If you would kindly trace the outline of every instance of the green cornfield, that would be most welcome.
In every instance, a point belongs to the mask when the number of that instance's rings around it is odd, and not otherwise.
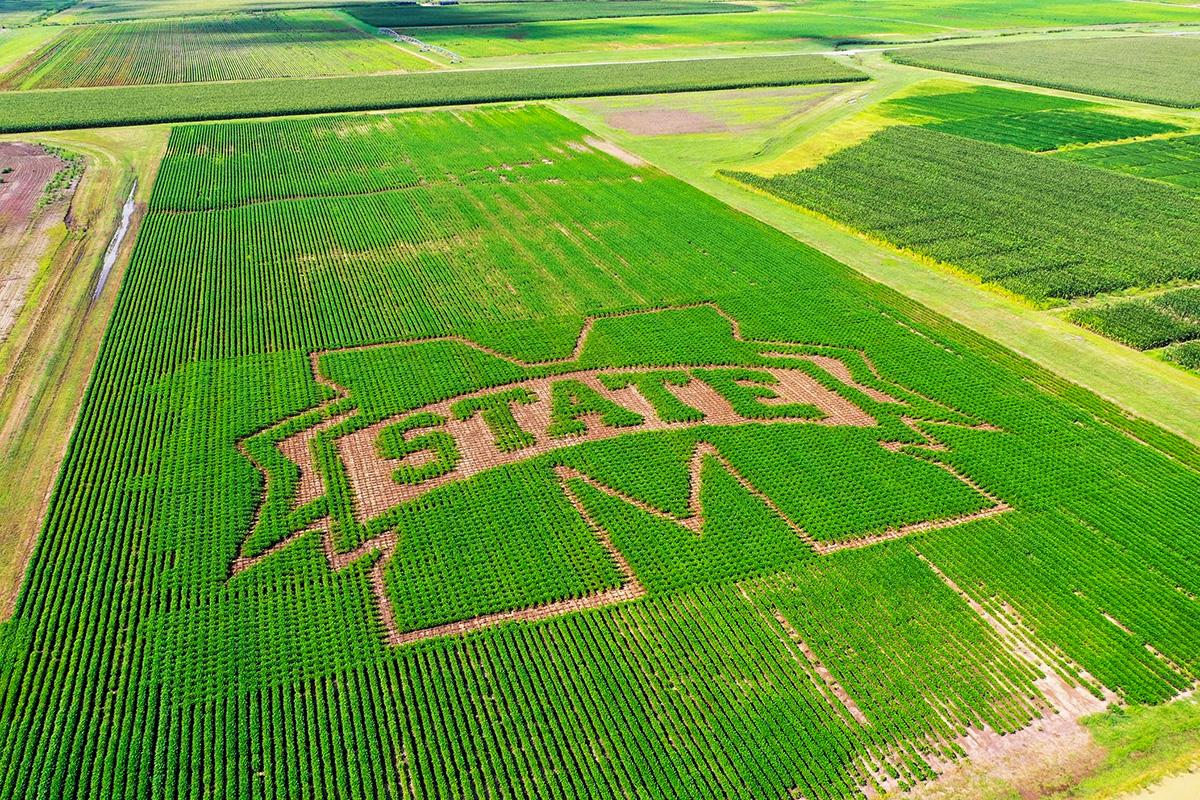
[[[1188,135],[1062,151],[1057,156],[1089,165],[1173,184],[1195,190],[1200,189],[1200,136]]]
[[[968,731],[1015,731],[1055,713],[1045,680],[1102,709],[1108,698],[1160,703],[1191,687],[1200,674],[1199,450],[610,146],[543,106],[179,126],[173,131],[13,617],[0,628],[0,796],[15,798],[781,797],[843,798],[915,784],[961,756]]]
[[[1184,189],[944,132],[945,122],[929,126],[893,126],[837,153],[811,169],[770,177],[741,172],[735,178],[896,246],[979,277],[983,281],[1046,303],[1136,287],[1200,279],[1200,223],[1195,213],[1195,196]],[[1044,111],[1028,115],[1083,114],[1088,112]]]
[[[889,57],[898,63],[1079,92],[1184,108],[1200,106],[1200,42],[1191,36],[1150,36],[1015,41],[944,47],[916,48],[889,52]]]
[[[1175,343],[1200,339],[1200,287],[1189,287],[1162,292],[1147,298],[1126,299],[1078,309],[1070,313],[1071,320],[1116,340],[1142,350],[1162,347]]]
[[[0,92],[0,133],[197,120],[228,119],[355,110],[386,109],[572,97],[675,92],[752,87],[865,81],[866,74],[821,55],[704,58],[646,63],[604,63],[552,67],[446,71],[305,78],[249,80],[223,83],[98,87],[45,91]]]

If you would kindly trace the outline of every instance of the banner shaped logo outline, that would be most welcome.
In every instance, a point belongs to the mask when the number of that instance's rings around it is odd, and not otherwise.
[[[237,442],[239,449],[264,475],[266,490],[230,570],[232,578],[248,571],[312,531],[320,536],[325,559],[335,572],[366,558],[374,558],[367,574],[388,644],[401,645],[430,638],[468,632],[512,620],[530,621],[638,598],[646,592],[629,562],[581,502],[576,487],[583,484],[701,535],[705,518],[700,499],[702,466],[711,459],[788,525],[818,555],[862,547],[924,531],[955,526],[1004,513],[1011,508],[936,454],[947,451],[928,429],[937,425],[996,432],[996,427],[883,378],[865,351],[827,345],[749,340],[742,337],[739,322],[712,302],[590,317],[585,322],[568,357],[538,362],[526,362],[459,336],[436,337],[310,353],[314,380],[331,391],[332,399]],[[837,542],[816,541],[702,436],[689,459],[689,514],[675,517],[567,466],[553,468],[563,494],[585,521],[622,576],[622,584],[586,596],[497,612],[414,630],[402,630],[396,625],[383,576],[398,544],[393,531],[365,532],[363,525],[382,509],[394,508],[443,486],[485,471],[591,441],[642,430],[657,431],[730,424],[795,424],[879,426],[882,417],[900,422],[917,440],[880,440],[882,448],[933,463],[976,492],[984,503],[980,510],[947,518],[924,520]],[[751,418],[699,376],[729,366],[599,368],[570,370],[468,393],[365,425],[347,390],[321,373],[321,359],[328,354],[445,342],[455,343],[528,370],[576,366],[597,321],[700,308],[711,309],[729,324],[731,340],[751,345],[763,362],[747,368],[771,376],[782,391],[765,391],[764,408],[776,402],[815,409],[813,415]],[[637,426],[607,425],[591,414],[580,433],[554,438],[541,431],[509,452],[497,446],[494,427],[474,414],[455,420],[454,407],[462,401],[517,389],[529,390],[535,401],[510,405],[538,407],[524,410],[522,422],[549,421],[547,393],[551,382],[574,381],[615,396],[616,391],[598,382],[607,376],[667,371],[686,373],[688,382],[663,389],[705,415],[700,421],[669,422],[651,415],[659,409],[631,385],[623,387],[619,403],[644,420]],[[473,419],[476,430],[492,433],[490,453],[425,480],[393,481],[382,494],[365,503],[351,493],[349,514],[335,514],[330,507],[331,470],[345,470],[347,449],[378,436],[383,427],[424,416],[400,438],[402,442],[458,423],[460,434]],[[337,525],[356,529],[361,540],[339,548]],[[369,476],[379,486],[379,465],[370,465]],[[544,386],[540,396],[529,389]]]

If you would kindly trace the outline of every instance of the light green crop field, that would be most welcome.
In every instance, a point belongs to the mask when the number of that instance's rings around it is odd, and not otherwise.
[[[916,48],[891,52],[891,57],[899,63],[1093,94],[1179,107],[1200,106],[1200,37],[1189,35],[1164,36],[1160,35],[1120,38],[997,42],[975,45]],[[1196,16],[1191,23],[1200,23],[1200,9],[1191,9]]]
[[[922,24],[947,30],[982,30],[1027,27],[1056,27],[1066,25],[1090,25],[1138,22],[1196,22],[1196,11],[1184,2],[1175,7],[1166,3],[1131,3],[1123,0],[988,0],[967,4],[953,0],[933,0],[916,4],[905,0],[872,0],[868,8],[857,0],[810,0],[802,5],[806,12],[839,20],[849,35],[852,30],[883,29],[889,24]],[[325,5],[324,0],[204,0],[200,3],[182,0],[85,0],[75,4],[59,3],[55,0],[0,0],[0,8],[62,8],[49,19],[56,23],[68,24],[125,19],[170,17],[200,13],[213,14],[243,11]],[[378,0],[359,2],[352,0],[338,5],[351,6],[379,5]],[[484,5],[470,0],[468,6]]]
[[[14,617],[0,629],[0,795],[15,797],[178,797],[182,796],[461,797],[565,798],[626,796],[851,798],[926,781],[965,753],[959,743],[972,730],[1014,731],[1054,714],[1053,696],[1099,710],[1111,699],[1160,703],[1191,687],[1200,669],[1199,587],[1200,451],[619,150],[544,107],[521,107],[184,126],[173,131]]]
[[[1172,187],[938,132],[927,127],[892,127],[806,171],[769,178],[744,173],[737,176],[752,185],[929,258],[956,267],[1009,290],[1036,299],[1066,299],[1139,286],[1200,279],[1200,234],[1194,196]]]
[[[937,35],[942,30],[926,24],[903,21],[852,20],[800,11],[784,11],[705,16],[633,17],[617,19],[598,19],[501,25],[423,27],[412,32],[422,40],[443,47],[465,58],[617,50],[638,50],[706,44],[816,40],[827,48],[836,39],[855,36],[898,35],[916,37]]]
[[[76,3],[64,2],[46,20],[49,24],[58,25],[152,19],[173,19],[193,16],[264,12],[269,11],[354,5],[359,0],[346,0],[333,4],[325,0],[83,0]],[[59,0],[0,0],[0,2],[38,2],[51,6]]]
[[[0,30],[0,74],[4,73],[14,64],[45,43],[54,39],[62,33],[61,29],[53,27],[27,27]]]
[[[1189,5],[1172,6],[1158,3],[1132,3],[1121,0],[986,0],[964,4],[958,0],[931,0],[915,3],[904,0],[873,0],[868,5],[856,0],[814,0],[802,6],[811,13],[844,18],[848,26],[900,20],[954,30],[970,31],[1018,28],[1054,28],[1062,26],[1105,25],[1134,22],[1200,22],[1200,13]]]
[[[70,0],[0,0],[0,27],[27,25],[52,14],[56,11],[67,7],[71,4]]]
[[[434,65],[349,22],[345,16],[335,11],[317,10],[248,15],[73,26],[11,66],[0,78],[0,88],[17,89],[169,83],[424,70]]]
[[[716,18],[690,16],[576,20],[464,26],[424,27],[413,33],[422,39],[468,58],[613,50],[646,49],[720,43],[815,40],[827,46],[934,38],[975,33],[981,30],[1030,27],[1051,28],[1061,25],[1145,22],[1200,23],[1200,9],[1111,0],[1098,3],[1049,2],[994,2],[967,6],[951,2],[922,3],[894,2],[871,3],[868,13],[863,3],[840,0],[817,0],[797,5],[779,6],[752,14],[727,15]]]

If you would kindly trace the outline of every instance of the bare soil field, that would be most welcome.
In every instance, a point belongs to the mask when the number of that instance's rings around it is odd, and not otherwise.
[[[38,263],[50,242],[53,227],[62,222],[69,206],[67,197],[45,205],[40,203],[51,180],[66,164],[62,159],[37,145],[19,142],[0,142],[0,262],[3,266],[0,276],[0,343],[6,339],[24,302],[29,285],[37,271]]]
[[[27,219],[32,213],[46,185],[56,172],[62,168],[64,162],[59,157],[48,152],[38,145],[19,142],[0,142],[0,220],[4,223],[6,231],[11,223]]]

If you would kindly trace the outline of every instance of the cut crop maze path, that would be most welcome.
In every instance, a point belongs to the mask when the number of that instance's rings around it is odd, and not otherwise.
[[[231,563],[231,579],[278,554],[315,530],[320,534],[327,562],[335,572],[370,556],[370,584],[389,645],[398,646],[441,636],[463,634],[508,621],[533,621],[641,597],[646,593],[625,556],[613,545],[609,534],[585,507],[569,482],[579,480],[658,519],[674,522],[700,537],[706,520],[701,498],[704,460],[713,459],[748,492],[786,523],[797,537],[818,554],[825,555],[847,548],[866,547],[921,532],[956,526],[1001,514],[1011,508],[944,461],[932,462],[975,491],[989,503],[983,509],[945,518],[916,522],[833,542],[815,540],[767,495],[753,485],[712,443],[699,439],[692,452],[688,474],[689,493],[686,513],[676,516],[604,484],[573,467],[559,465],[553,468],[562,491],[587,523],[624,578],[622,584],[581,598],[568,598],[525,609],[507,610],[414,630],[398,629],[383,577],[397,544],[397,534],[389,530],[370,538],[349,552],[337,550],[328,518],[317,519],[264,549],[246,552],[258,526],[261,504],[238,557]],[[331,479],[327,468],[322,470],[312,438],[349,420],[353,412],[344,410],[351,393],[324,375],[319,364],[327,352],[309,354],[314,379],[336,393],[325,405],[279,423],[275,428],[292,431],[290,438],[274,443],[276,448],[299,467],[301,478],[293,506],[293,511],[321,500],[320,482]],[[869,370],[878,386],[868,386],[856,381],[846,363],[821,347],[822,355],[779,351],[796,343],[746,340],[742,337],[739,322],[713,303],[706,302],[675,309],[634,310],[601,317],[608,320],[672,310],[709,308],[729,323],[735,341],[746,342],[772,359],[800,359],[813,363],[845,385],[883,403],[905,402],[879,390],[882,386],[904,395],[905,390],[882,379],[866,352],[853,352]],[[541,362],[526,362],[462,337],[452,336],[390,343],[381,347],[399,347],[442,342],[458,343],[527,370],[578,362],[597,317],[587,318],[569,356]],[[468,478],[470,474],[454,470],[437,480],[395,490],[381,506],[362,492],[388,493],[358,480],[354,497],[355,515],[360,517],[365,500],[379,506],[372,516],[392,505],[408,502],[439,484]],[[716,393],[683,396],[668,389],[702,414],[706,425],[737,423],[740,418]],[[919,420],[904,416],[900,419],[919,437],[917,442],[881,441],[882,448],[916,457],[913,448],[938,453],[947,450]],[[526,459],[592,438],[622,432],[595,424],[582,437],[520,450],[516,457]],[[871,417],[840,419],[839,410],[819,404],[827,415],[816,424],[876,425]],[[269,488],[273,471],[241,440],[237,448],[259,469]],[[687,429],[698,422],[671,423],[664,421],[653,430]],[[315,426],[295,430],[300,417],[319,420]],[[965,426],[973,430],[997,431],[995,426],[982,423]],[[481,469],[494,468],[499,463],[489,459]],[[380,346],[362,346],[345,352],[370,350]],[[270,429],[254,433],[254,438],[272,434]],[[576,374],[559,374],[560,380]]]

